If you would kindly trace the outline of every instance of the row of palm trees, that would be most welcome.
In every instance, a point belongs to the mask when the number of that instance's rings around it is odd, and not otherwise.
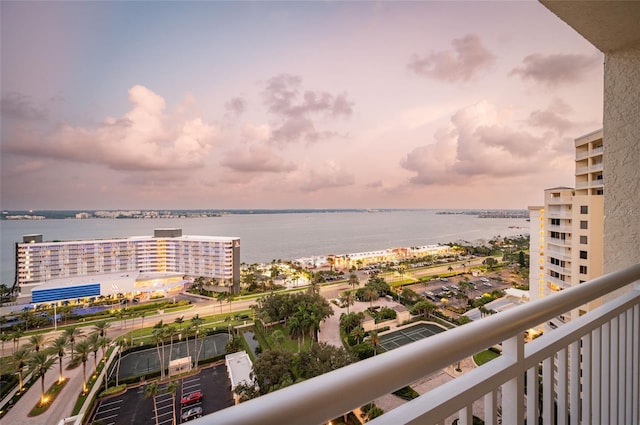
[[[166,359],[165,344],[169,339],[169,361],[172,360],[174,336],[178,336],[181,339],[184,334],[186,342],[187,357],[190,357],[189,350],[189,339],[192,334],[194,337],[194,353],[195,359],[194,364],[197,366],[204,341],[201,329],[206,321],[197,314],[185,324],[184,317],[182,316],[174,320],[175,326],[164,323],[162,320],[154,325],[152,333],[156,346],[160,366],[161,380],[165,378],[165,369]],[[200,338],[200,344],[198,343]]]
[[[102,350],[103,359],[110,341],[105,334],[110,325],[105,321],[95,323],[91,333],[81,340],[84,335],[83,330],[75,326],[66,328],[57,338],[49,340],[44,334],[35,334],[30,336],[25,344],[19,347],[19,336],[14,343],[16,347],[11,355],[12,368],[18,376],[19,393],[24,391],[24,372],[32,372],[41,378],[41,390],[40,405],[47,403],[44,385],[45,375],[55,363],[57,358],[59,367],[58,384],[64,382],[65,378],[63,374],[63,359],[70,349],[70,357],[72,362],[83,363],[83,392],[87,392],[86,364],[92,352],[94,356],[94,370],[97,370],[97,357],[98,351]]]

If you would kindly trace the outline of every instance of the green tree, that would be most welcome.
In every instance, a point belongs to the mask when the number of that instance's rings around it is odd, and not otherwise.
[[[165,336],[163,323],[160,321],[153,327],[152,334],[156,347],[160,369],[160,380],[164,379],[165,364],[164,357],[164,336]]]
[[[19,387],[18,391],[21,393],[24,387],[23,382],[23,377],[24,369],[28,360],[30,356],[30,352],[27,348],[23,347],[14,352],[12,356],[12,360],[13,368],[18,374],[19,382]]]
[[[69,343],[71,350],[71,357],[74,358],[74,346],[77,338],[83,336],[83,331],[79,327],[75,326],[71,326],[64,329],[63,334],[66,338]]]
[[[352,292],[348,291],[345,291],[342,295],[342,300],[343,302],[346,306],[347,310],[347,314],[349,314],[349,308],[350,306],[355,304],[355,297]]]
[[[370,306],[371,308],[374,300],[375,299],[376,301],[379,297],[379,294],[377,290],[372,287],[367,287],[365,292],[368,300],[369,300],[370,304]]]
[[[86,393],[88,390],[87,386],[86,371],[86,363],[92,350],[91,346],[87,340],[84,340],[77,343],[75,349],[76,347],[76,357],[73,359],[82,363],[83,367],[83,393]]]
[[[62,362],[67,349],[69,345],[69,343],[64,335],[60,335],[59,337],[52,341],[50,346],[51,352],[57,355],[59,363],[59,370],[58,383],[63,383],[64,379],[62,372]]]
[[[177,381],[173,381],[167,384],[166,391],[171,395],[172,399],[172,408],[173,418],[172,425],[176,425],[177,421],[176,414],[176,392],[178,388],[179,385]]]
[[[119,374],[122,355],[122,351],[126,348],[127,341],[123,338],[117,340],[118,358],[116,369],[116,388],[119,384]]]
[[[380,341],[380,338],[377,331],[371,331],[369,334],[369,340],[372,346],[374,351],[374,355],[377,355],[377,349],[379,345]]]
[[[437,306],[427,301],[418,301],[413,307],[410,311],[411,314],[416,315],[421,315],[428,320],[430,316],[437,308]]]
[[[192,326],[194,330],[195,340],[194,348],[195,360],[195,367],[198,366],[200,350],[198,346],[198,340],[200,332],[200,327],[205,323],[204,319],[200,318],[197,313],[190,321]]]
[[[294,358],[291,352],[284,350],[273,349],[264,351],[256,358],[253,367],[253,372],[261,394],[265,394],[278,389],[283,388],[293,382],[294,372]]]
[[[350,273],[348,282],[351,287],[354,288],[359,285],[359,280],[356,274],[352,272],[353,273]]]
[[[45,396],[45,388],[44,384],[46,372],[51,368],[55,361],[51,354],[48,350],[42,350],[34,353],[30,356],[28,360],[28,364],[29,368],[35,372],[41,379],[41,390],[40,405],[43,405],[47,403],[47,400]]]
[[[98,333],[92,333],[87,337],[86,342],[88,343],[90,347],[90,351],[93,352],[94,366],[94,374],[97,370],[97,354],[100,348],[99,343],[99,338],[100,338]]]
[[[17,351],[19,344],[20,339],[24,334],[23,330],[19,328],[13,331],[11,335],[11,338],[13,342],[13,352]]]
[[[302,378],[307,379],[341,368],[353,362],[354,360],[351,354],[342,347],[337,347],[324,343],[313,343],[309,349],[299,354],[295,359],[296,369],[299,371]]]
[[[481,263],[487,266],[489,270],[493,270],[498,263],[498,262],[495,258],[491,257],[488,257]]]
[[[154,413],[155,421],[156,425],[159,425],[159,421],[156,397],[158,393],[158,388],[156,383],[150,383],[152,384],[148,384],[145,388],[144,397],[147,398],[152,398]]]
[[[355,339],[357,344],[361,343],[366,333],[363,327],[359,326],[357,326],[350,332],[350,336],[351,336]]]
[[[39,352],[41,348],[45,345],[46,341],[46,338],[44,334],[36,334],[34,335],[33,335],[28,338],[28,343],[24,345],[30,350],[37,352]]]
[[[106,321],[101,321],[96,323],[93,327],[93,331],[98,333],[100,337],[106,337],[107,335],[107,330],[110,326],[110,324]]]
[[[271,338],[276,345],[277,348],[282,348],[282,346],[285,340],[285,336],[281,329],[275,329],[271,334]]]
[[[222,308],[223,304],[225,301],[227,297],[227,293],[225,292],[218,292],[216,295],[216,299],[218,302],[220,306],[220,314],[222,314],[223,313]]]

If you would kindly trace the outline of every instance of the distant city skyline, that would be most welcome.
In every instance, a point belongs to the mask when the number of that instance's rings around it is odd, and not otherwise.
[[[536,1],[487,2],[1,2],[1,168],[0,207],[5,210],[379,208],[522,208],[543,203],[543,189],[572,184],[574,177],[574,139],[602,127],[603,55]]]

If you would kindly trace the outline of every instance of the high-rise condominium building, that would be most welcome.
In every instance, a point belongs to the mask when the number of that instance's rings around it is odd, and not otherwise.
[[[16,243],[16,283],[20,291],[18,303],[40,303],[121,294],[129,296],[163,296],[181,289],[188,280],[200,277],[230,288],[232,292],[238,292],[240,280],[240,239],[235,237],[183,236],[181,229],[156,229],[153,237],[146,236],[103,240],[59,241],[46,242],[41,235],[25,235],[22,243]]]
[[[530,247],[530,292],[532,300],[542,298],[600,276],[603,272],[603,221],[604,217],[603,142],[603,131],[599,130],[575,139],[575,188],[558,187],[545,190],[543,207],[530,207],[531,236]],[[553,328],[572,318],[564,315],[547,324]],[[571,313],[574,317],[582,314],[598,304],[594,302]]]

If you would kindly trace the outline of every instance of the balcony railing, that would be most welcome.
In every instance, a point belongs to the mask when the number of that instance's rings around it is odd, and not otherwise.
[[[321,424],[438,371],[491,346],[502,343],[503,355],[374,419],[370,424],[442,424],[454,415],[460,418],[460,424],[471,424],[473,415],[481,416],[487,424],[498,424],[499,411],[502,424],[535,424],[541,417],[543,424],[594,423],[640,424],[640,287],[636,285],[607,303],[528,343],[524,342],[524,332],[640,279],[640,263],[631,267],[609,274],[550,296],[430,337],[201,418],[194,421],[193,425],[292,424]],[[473,402],[483,400],[485,413],[473,412]],[[541,378],[542,395],[538,393]]]

